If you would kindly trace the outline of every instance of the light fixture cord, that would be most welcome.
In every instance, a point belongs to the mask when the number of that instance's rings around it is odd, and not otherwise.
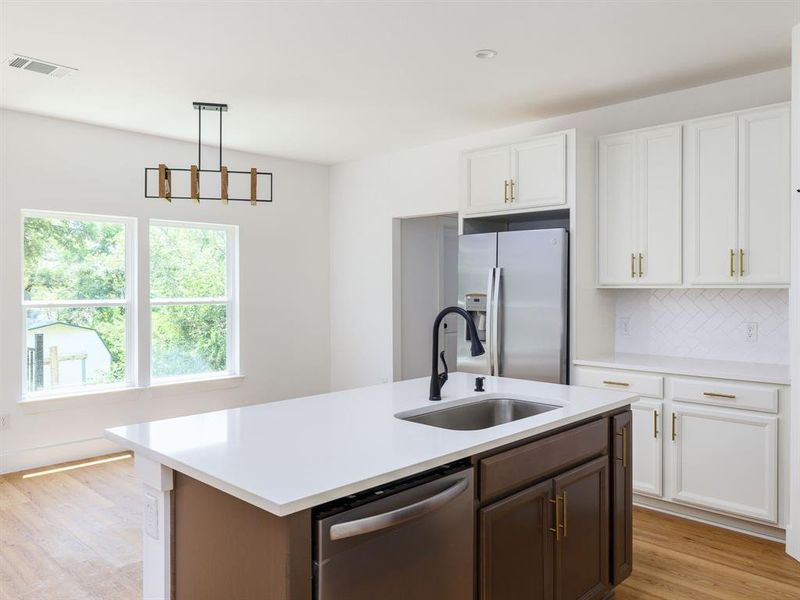
[[[198,170],[202,168],[201,163],[201,150],[202,146],[201,129],[201,125],[202,107],[198,107],[198,166]]]

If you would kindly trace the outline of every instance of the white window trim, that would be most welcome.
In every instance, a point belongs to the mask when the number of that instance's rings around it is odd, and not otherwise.
[[[83,402],[90,398],[117,397],[120,393],[141,392],[147,389],[160,390],[206,387],[212,388],[236,386],[241,382],[239,343],[239,227],[235,225],[141,218],[141,227],[138,218],[133,217],[62,211],[23,209],[20,213],[20,261],[19,280],[22,341],[20,404],[30,407],[54,403],[63,408],[65,403]],[[80,220],[119,223],[125,226],[125,270],[126,286],[124,299],[96,300],[34,301],[24,299],[24,221],[25,217]],[[27,309],[35,308],[106,307],[121,306],[125,308],[126,323],[126,376],[124,381],[108,384],[99,384],[48,389],[35,392],[27,392],[27,357]],[[149,298],[149,238],[151,225],[172,227],[205,228],[226,231],[226,296],[209,298]],[[227,304],[227,370],[170,377],[151,378],[152,333],[150,313],[154,305]]]
[[[207,229],[226,232],[226,295],[221,297],[183,298],[148,298],[148,318],[150,325],[148,332],[148,361],[149,367],[147,375],[149,385],[154,387],[168,385],[234,377],[239,376],[239,321],[238,314],[239,290],[238,225],[217,224],[157,219],[150,219],[147,227],[148,249],[150,229],[155,226],[195,229]],[[207,372],[165,377],[155,377],[152,372],[152,308],[156,306],[197,305],[210,305],[208,304],[226,305],[226,371]],[[149,265],[150,257],[148,252],[147,292],[149,297]]]
[[[21,307],[22,350],[21,363],[21,401],[29,401],[87,393],[98,393],[133,388],[137,387],[138,381],[137,341],[134,333],[137,329],[138,318],[136,281],[137,255],[137,219],[132,217],[88,214],[84,213],[23,209],[21,213],[20,224],[20,280],[19,284]],[[76,220],[123,224],[125,240],[125,297],[121,299],[95,300],[64,300],[44,301],[26,300],[24,296],[24,266],[25,256],[24,249],[25,218]],[[101,384],[74,386],[36,391],[27,391],[27,310],[38,308],[74,308],[77,307],[125,307],[125,338],[126,342],[125,373],[124,381],[108,384]]]

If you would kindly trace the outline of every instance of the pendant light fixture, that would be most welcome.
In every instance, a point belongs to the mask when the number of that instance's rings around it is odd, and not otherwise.
[[[162,163],[155,167],[145,167],[145,197],[166,199],[169,203],[174,199],[190,199],[197,203],[203,200],[221,201],[224,205],[231,201],[250,202],[254,207],[257,203],[272,202],[273,176],[271,172],[262,172],[253,167],[248,171],[229,170],[223,163],[222,138],[222,125],[223,113],[228,111],[228,104],[193,102],[193,108],[198,111],[198,160],[196,165],[192,165],[188,168],[174,168]],[[219,163],[217,169],[202,169],[202,116],[205,111],[217,112],[219,116]],[[184,173],[188,174],[188,195],[175,195],[177,180]],[[248,197],[230,197],[229,192],[232,188],[241,191],[249,191]],[[203,192],[212,187],[217,189],[220,195],[204,195]],[[157,193],[155,193],[152,179],[157,175]],[[218,175],[218,182],[213,181]],[[201,182],[204,188],[201,192]]]

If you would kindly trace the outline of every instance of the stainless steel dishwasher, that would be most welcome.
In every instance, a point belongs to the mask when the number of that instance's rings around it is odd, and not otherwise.
[[[419,477],[367,492],[321,507],[315,514],[315,600],[472,600],[474,593],[474,539],[475,517],[472,467],[461,464],[443,468]]]

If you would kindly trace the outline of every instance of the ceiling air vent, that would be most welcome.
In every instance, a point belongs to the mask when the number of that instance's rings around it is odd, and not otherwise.
[[[77,69],[25,56],[14,54],[9,57],[6,61],[7,65],[13,68],[30,71],[41,74],[48,75],[53,77],[62,78],[78,70]]]

